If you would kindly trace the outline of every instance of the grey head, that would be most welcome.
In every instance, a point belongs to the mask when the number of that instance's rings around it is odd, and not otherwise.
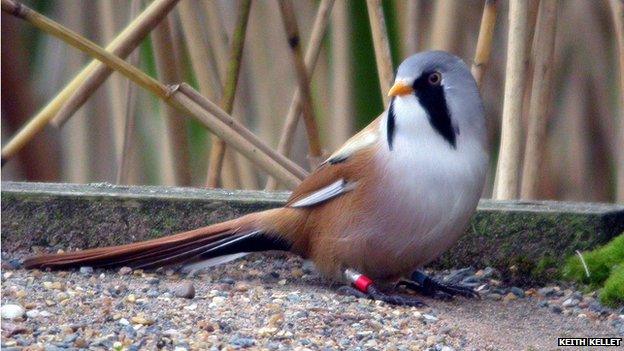
[[[418,104],[426,113],[431,125],[448,143],[451,147],[456,148],[459,135],[466,133],[471,137],[475,137],[484,142],[485,136],[485,125],[482,101],[475,81],[467,65],[458,57],[444,51],[429,51],[413,55],[404,60],[398,68],[394,85],[388,94],[394,98],[389,108],[388,140],[391,141],[393,123],[389,120],[394,118],[393,104],[395,99],[412,95],[416,98],[408,100]]]

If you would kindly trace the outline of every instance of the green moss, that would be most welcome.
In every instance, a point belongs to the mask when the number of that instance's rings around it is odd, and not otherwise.
[[[587,266],[589,273],[588,277],[580,258],[576,255],[569,257],[566,264],[563,269],[562,273],[564,277],[587,285],[591,289],[596,289],[600,288],[604,285],[600,293],[600,299],[603,304],[615,307],[624,305],[624,233],[622,233],[606,245],[589,252],[582,254],[584,260]]]
[[[620,263],[624,263],[624,232],[607,244],[595,250],[588,252],[582,254],[584,260],[590,273],[588,277],[581,261],[577,254],[569,257],[563,269],[562,273],[565,278],[586,284],[593,288],[598,288],[609,276],[613,267]]]
[[[624,305],[624,264],[620,264],[613,268],[609,277],[605,282],[604,287],[600,294],[600,299],[603,304],[614,307]]]
[[[557,279],[561,276],[556,268],[558,264],[558,260],[551,256],[545,256],[540,259],[535,266],[531,272],[532,276],[537,279],[540,280],[552,281]]]

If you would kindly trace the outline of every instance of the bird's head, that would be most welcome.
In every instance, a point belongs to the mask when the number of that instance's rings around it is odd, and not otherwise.
[[[398,68],[394,84],[387,94],[392,98],[389,110],[389,141],[392,137],[390,128],[408,125],[419,127],[425,121],[453,148],[457,148],[458,138],[461,133],[477,133],[478,137],[484,137],[484,120],[482,103],[476,83],[467,66],[461,59],[451,54],[441,51],[430,51],[416,54],[404,60]]]

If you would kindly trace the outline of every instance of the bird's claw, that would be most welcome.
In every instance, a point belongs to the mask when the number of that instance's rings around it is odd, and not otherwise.
[[[412,280],[401,280],[398,285],[400,286],[404,286],[409,289],[420,293],[426,296],[430,296],[437,299],[446,300],[458,295],[468,298],[475,298],[479,299],[480,297],[479,293],[472,288],[467,286],[456,284],[447,284],[439,282],[436,280],[427,276],[423,273],[417,271],[412,274]]]

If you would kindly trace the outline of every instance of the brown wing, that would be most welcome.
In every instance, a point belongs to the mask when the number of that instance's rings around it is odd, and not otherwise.
[[[378,129],[380,118],[377,118],[361,131],[348,140],[345,144],[333,154],[306,178],[292,193],[286,205],[290,206],[294,203],[309,196],[327,187],[340,180],[344,181],[345,185],[354,184],[368,171],[379,140]]]

